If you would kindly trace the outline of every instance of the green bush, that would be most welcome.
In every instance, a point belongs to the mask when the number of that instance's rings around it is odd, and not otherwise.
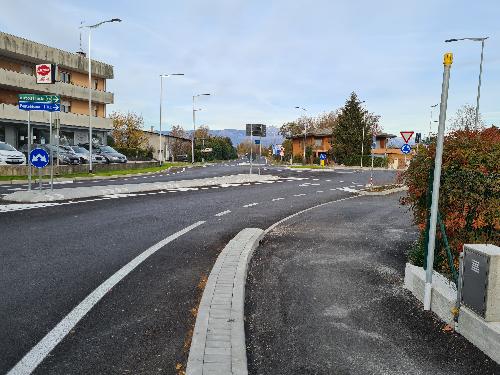
[[[445,136],[439,202],[439,211],[444,223],[448,239],[456,266],[458,266],[458,255],[462,250],[464,243],[492,243],[500,246],[500,129],[493,127],[478,131],[456,131]],[[421,147],[402,176],[402,180],[409,188],[406,197],[402,198],[401,203],[410,207],[413,213],[414,221],[419,228],[423,239],[429,211],[426,200],[430,173],[434,165],[435,153],[435,142],[426,147]],[[448,273],[449,269],[443,246],[439,240],[436,249],[436,258],[435,266],[438,271]]]
[[[301,155],[294,155],[292,161],[294,164],[298,164],[303,162],[303,156]]]

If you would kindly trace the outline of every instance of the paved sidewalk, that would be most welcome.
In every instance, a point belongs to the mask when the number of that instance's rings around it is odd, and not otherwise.
[[[267,234],[251,260],[247,283],[245,308],[248,366],[250,374],[364,374],[500,374],[500,367],[457,333],[443,332],[444,325],[431,313],[423,312],[421,304],[403,289],[403,282],[406,252],[417,235],[408,211],[398,205],[399,193],[386,196],[364,196],[315,209],[300,215],[278,226]]]

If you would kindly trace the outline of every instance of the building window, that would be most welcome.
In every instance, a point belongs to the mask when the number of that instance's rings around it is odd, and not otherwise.
[[[33,75],[33,67],[25,65],[21,65],[21,73],[29,75]]]
[[[60,107],[61,112],[67,113],[71,112],[71,102],[67,101],[61,101],[61,109]]]
[[[94,117],[97,117],[97,105],[93,104],[92,107],[92,112]]]
[[[61,73],[60,78],[61,82],[67,83],[71,83],[71,74],[67,72],[61,71]]]
[[[97,79],[93,79],[92,82],[92,86],[94,90],[97,90],[98,88],[98,81]]]
[[[322,145],[322,138],[315,138],[315,146],[317,147],[321,147]]]

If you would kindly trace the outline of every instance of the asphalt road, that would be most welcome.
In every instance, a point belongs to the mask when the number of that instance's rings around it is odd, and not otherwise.
[[[489,375],[500,374],[500,367],[460,335],[443,331],[444,325],[433,313],[423,311],[422,306],[403,286],[406,252],[418,235],[407,210],[398,205],[398,194],[386,196],[365,196],[326,205],[299,215],[274,228],[264,239],[251,260],[247,283],[245,313],[246,317],[248,365],[250,374],[359,375],[434,374],[445,375],[464,374]]]
[[[368,182],[369,174],[349,171],[323,172],[291,171],[272,168],[265,172],[282,176],[281,182],[182,191],[156,192],[125,198],[99,198],[73,204],[58,204],[48,207],[37,206],[28,210],[0,211],[0,225],[2,236],[0,274],[0,330],[3,338],[0,342],[0,374],[8,371],[69,313],[106,280],[126,264],[155,244],[201,220],[205,222],[159,249],[130,272],[99,301],[41,363],[34,372],[42,374],[136,373],[147,374],[176,374],[176,364],[185,364],[189,345],[189,332],[194,323],[193,309],[197,306],[201,291],[197,284],[209,273],[219,252],[236,233],[247,226],[265,228],[284,217],[317,204],[352,195],[351,189],[357,189]],[[243,167],[222,165],[182,172],[220,175],[240,171]],[[374,174],[377,182],[392,182],[395,172],[381,171]]]

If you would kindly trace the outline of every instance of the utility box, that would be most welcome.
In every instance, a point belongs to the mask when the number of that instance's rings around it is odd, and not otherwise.
[[[488,322],[493,322],[500,321],[500,247],[494,245],[478,244],[465,244],[463,250],[463,261],[460,275],[461,291],[461,304],[465,306]]]

